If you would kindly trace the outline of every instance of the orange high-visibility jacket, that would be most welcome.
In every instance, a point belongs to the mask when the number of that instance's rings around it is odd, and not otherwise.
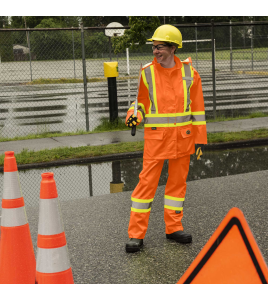
[[[138,109],[137,116],[139,120],[144,120],[144,137],[145,141],[143,159],[175,159],[195,152],[195,144],[207,144],[207,138],[204,103],[201,80],[197,71],[191,65],[191,57],[182,62],[178,57],[174,56],[176,65],[171,69],[164,68],[157,62],[156,58],[150,63],[143,67],[138,95]],[[134,108],[135,102],[133,102],[128,111],[126,121],[134,112]]]

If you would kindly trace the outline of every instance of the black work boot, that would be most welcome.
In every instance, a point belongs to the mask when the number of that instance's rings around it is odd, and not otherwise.
[[[126,252],[131,252],[131,253],[139,251],[143,245],[143,239],[139,239],[131,238],[130,239],[128,243],[126,243]]]
[[[166,238],[169,239],[175,240],[176,242],[183,243],[191,243],[192,241],[192,237],[191,235],[186,233],[182,231],[178,231],[176,232],[175,232],[171,234],[166,234]]]

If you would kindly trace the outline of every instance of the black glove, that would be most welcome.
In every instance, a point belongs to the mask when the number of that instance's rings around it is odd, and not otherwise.
[[[204,150],[204,144],[195,144],[195,152],[197,156],[197,159],[198,161],[203,154]]]
[[[135,117],[134,114],[132,114],[127,121],[126,125],[131,128],[134,126],[132,125],[136,126],[138,122],[139,124],[140,122],[140,120]]]

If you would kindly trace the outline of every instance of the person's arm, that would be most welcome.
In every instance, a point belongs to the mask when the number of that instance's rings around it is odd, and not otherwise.
[[[205,116],[205,111],[203,94],[202,87],[201,79],[197,71],[193,68],[194,70],[194,81],[192,86],[190,90],[191,110],[192,116],[192,122],[195,139],[195,144],[207,144],[207,134]]]
[[[144,119],[146,113],[147,114],[148,113],[150,104],[149,96],[149,92],[147,86],[146,88],[147,82],[145,86],[144,80],[146,80],[144,73],[144,69],[142,72],[142,76],[140,81],[140,85],[137,100],[138,98],[137,115],[137,120],[135,125],[139,125],[142,120]],[[134,112],[135,100],[131,105],[127,113],[126,119],[125,122],[126,125],[130,127],[132,126],[127,125],[128,124],[132,122],[128,122],[130,118],[133,118],[133,116],[132,116]]]

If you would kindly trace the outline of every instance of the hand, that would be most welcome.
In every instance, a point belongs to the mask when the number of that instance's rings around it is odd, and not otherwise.
[[[195,150],[197,157],[197,159],[198,161],[203,154],[204,150],[204,144],[196,144],[195,146]]]
[[[131,128],[132,128],[132,127],[137,125],[137,123],[140,123],[140,120],[135,117],[134,114],[132,114],[127,121],[127,124],[126,125]]]

